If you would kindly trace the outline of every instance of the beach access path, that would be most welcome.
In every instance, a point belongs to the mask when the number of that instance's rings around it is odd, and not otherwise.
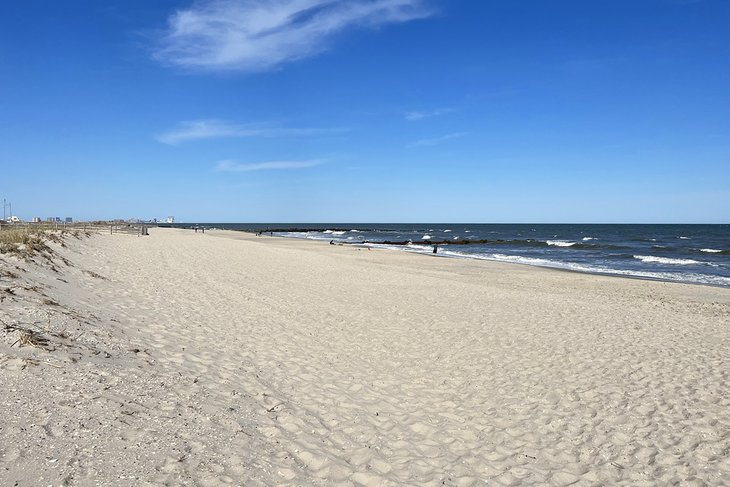
[[[71,264],[48,267],[5,258],[1,264],[18,275],[14,294],[0,304],[2,321],[42,323],[54,349],[12,344],[10,332],[0,344],[0,485],[22,485],[487,485],[730,485],[730,289],[581,274],[502,263],[444,258],[223,231],[149,229],[150,236],[98,235],[53,248]]]

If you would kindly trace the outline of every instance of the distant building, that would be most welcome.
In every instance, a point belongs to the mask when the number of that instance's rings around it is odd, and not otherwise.
[[[66,217],[65,219],[65,223],[73,223],[73,218],[71,217]]]
[[[173,224],[175,221],[175,220],[174,216],[168,216],[165,222],[169,224]]]
[[[55,223],[62,223],[62,221],[60,217],[55,217]]]
[[[7,221],[10,223],[21,223],[22,221],[19,217],[15,216],[10,216]]]
[[[45,220],[49,223],[53,223],[55,221],[53,217],[47,217],[47,220]]]
[[[32,219],[32,223],[39,223],[41,222],[41,218],[39,217],[33,217]]]

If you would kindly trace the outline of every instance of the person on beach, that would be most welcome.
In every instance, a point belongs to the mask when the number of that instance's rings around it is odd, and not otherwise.
[[[433,245],[433,254],[437,254],[438,249],[438,245]]]

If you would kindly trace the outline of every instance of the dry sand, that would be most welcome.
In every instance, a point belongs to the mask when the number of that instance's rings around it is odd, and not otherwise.
[[[152,229],[149,237],[100,235],[54,248],[70,265],[37,258],[34,265],[0,254],[0,318],[5,324],[0,343],[0,485],[645,485],[730,485],[730,290],[579,274],[505,264],[459,260],[221,232]],[[37,331],[29,340],[40,346],[11,346],[27,330]]]

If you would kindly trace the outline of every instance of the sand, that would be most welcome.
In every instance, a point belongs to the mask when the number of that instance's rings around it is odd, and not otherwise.
[[[0,317],[5,325],[0,342],[0,485],[650,485],[730,485],[730,289],[588,275],[500,263],[469,261],[218,231],[151,229],[149,237],[104,234],[53,247],[69,264],[37,258],[33,264],[0,254]],[[35,346],[14,344],[24,329],[36,329]]]

